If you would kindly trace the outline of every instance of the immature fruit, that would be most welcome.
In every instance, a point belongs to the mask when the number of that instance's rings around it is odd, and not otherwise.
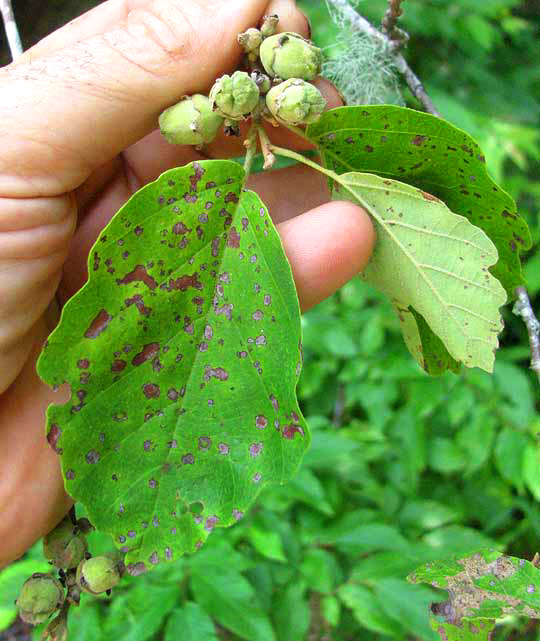
[[[286,123],[294,125],[307,124],[317,121],[326,107],[326,100],[315,86],[301,79],[294,78],[285,81],[274,87],[269,91],[266,97],[266,103],[269,110],[274,117]]]
[[[43,548],[44,556],[52,562],[57,568],[68,569],[76,568],[87,552],[87,543],[83,534],[76,531],[75,527],[69,517],[66,517],[43,539]]]
[[[246,53],[258,53],[260,46],[262,42],[262,34],[258,29],[254,28],[250,28],[245,32],[239,34],[237,38],[239,43],[243,48]]]
[[[261,61],[266,71],[270,76],[284,79],[299,78],[306,80],[312,80],[321,71],[322,61],[322,51],[310,42],[297,34],[285,32],[266,38],[260,48],[260,55]]]
[[[258,103],[260,92],[256,83],[247,72],[236,71],[232,76],[225,75],[218,79],[212,88],[210,94],[210,99],[213,109],[219,114],[225,118],[233,120],[243,120],[248,116]]]
[[[98,556],[82,561],[77,568],[76,580],[82,590],[91,594],[99,594],[111,589],[117,584],[120,579],[117,563],[108,557],[102,556]]]
[[[268,15],[264,17],[262,26],[261,27],[261,33],[264,39],[276,33],[277,26],[279,19],[278,15],[274,14],[272,15]]]
[[[201,94],[196,94],[184,98],[177,104],[167,109],[160,115],[159,122],[161,132],[171,144],[200,145],[213,141],[219,129],[223,123],[223,118],[213,111],[209,98]]]
[[[35,573],[28,579],[24,583],[16,603],[19,610],[19,614],[22,620],[33,625],[37,625],[45,620],[59,608],[62,606],[65,597],[63,587],[59,581],[51,575],[39,573]]]

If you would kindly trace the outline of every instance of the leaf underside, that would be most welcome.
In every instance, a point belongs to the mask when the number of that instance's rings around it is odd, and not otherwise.
[[[431,625],[445,641],[464,641],[480,639],[489,639],[496,619],[509,615],[516,615],[536,619],[540,618],[540,572],[537,567],[527,560],[506,556],[496,550],[482,550],[471,556],[453,561],[437,561],[426,564],[409,577],[409,581],[416,583],[427,583],[448,592],[448,600],[432,606],[433,613]]]
[[[156,564],[197,550],[214,527],[228,526],[239,520],[266,482],[284,482],[294,474],[309,443],[309,436],[298,406],[295,391],[301,367],[300,312],[290,268],[269,214],[256,194],[243,189],[244,172],[238,164],[227,161],[205,161],[169,171],[134,195],[102,232],[89,257],[89,281],[64,307],[60,324],[50,337],[38,363],[38,373],[49,385],[71,384],[72,396],[68,404],[48,407],[48,440],[61,457],[67,493],[84,504],[95,527],[111,534],[124,553],[130,573],[137,574]]]
[[[456,362],[492,371],[495,351],[498,345],[497,335],[502,327],[499,309],[507,297],[501,285],[490,273],[488,268],[497,261],[496,248],[483,231],[473,225],[465,218],[452,213],[443,202],[417,188],[370,174],[351,173],[340,175],[336,197],[349,199],[366,206],[376,225],[377,241],[373,257],[361,276],[383,292],[392,300],[405,327],[407,340],[411,353],[425,367],[424,353],[426,346],[419,336],[428,324],[438,341],[432,345],[434,351],[442,342],[453,360],[434,364],[434,368],[456,367]],[[418,344],[414,342],[414,334],[407,329],[411,316],[419,329]]]
[[[487,172],[482,151],[472,137],[440,118],[407,108],[392,106],[359,106],[337,108],[326,112],[318,122],[309,126],[307,135],[321,150],[325,166],[340,174],[353,171],[373,173],[413,185],[439,198],[455,213],[466,217],[470,222],[484,231],[497,248],[499,259],[491,271],[506,289],[509,297],[513,297],[515,287],[524,284],[519,255],[531,247],[530,233],[524,219],[518,214],[515,201],[493,182]]]

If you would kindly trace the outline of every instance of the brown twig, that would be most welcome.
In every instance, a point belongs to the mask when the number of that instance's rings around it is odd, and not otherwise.
[[[12,58],[14,61],[23,53],[23,49],[12,6],[11,0],[0,0],[0,9],[3,19],[5,31]]]
[[[397,41],[402,41],[405,32],[398,28],[397,25],[399,19],[403,12],[401,5],[404,0],[388,0],[388,8],[383,18],[381,27],[383,33],[387,35],[390,40]]]
[[[396,68],[403,76],[411,92],[422,105],[424,110],[438,117],[441,116],[426,91],[422,83],[412,70],[403,56],[398,50],[403,41],[394,41],[376,28],[353,8],[347,0],[327,0],[328,4],[332,5],[343,17],[348,22],[352,28],[357,29],[378,40],[384,44],[393,55],[393,60]]]
[[[540,323],[536,317],[529,298],[528,293],[525,287],[519,286],[515,291],[517,299],[513,309],[513,313],[522,317],[528,331],[531,354],[531,368],[540,380]]]

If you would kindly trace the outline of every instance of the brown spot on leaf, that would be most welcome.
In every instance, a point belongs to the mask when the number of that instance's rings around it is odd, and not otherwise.
[[[132,365],[138,366],[147,361],[152,359],[160,350],[160,343],[151,343],[144,346],[142,350],[137,354],[136,354],[132,360]]]
[[[441,202],[438,198],[427,192],[420,190],[422,196],[425,200],[437,202]]]
[[[411,141],[413,145],[418,146],[422,146],[425,141],[427,138],[427,136],[421,135],[416,135]]]
[[[169,290],[175,290],[186,291],[190,287],[200,290],[203,289],[203,285],[198,279],[198,273],[196,272],[191,275],[184,275],[180,277],[175,280],[171,279],[169,281]]]
[[[240,244],[240,236],[237,231],[235,227],[232,227],[228,233],[228,235],[227,246],[231,248],[239,248]]]
[[[159,386],[153,383],[147,383],[143,385],[143,392],[145,396],[149,399],[158,398],[160,395],[160,390]]]
[[[114,360],[111,366],[111,371],[115,372],[119,372],[124,370],[127,364],[126,361],[119,359],[115,359],[117,360]]]
[[[97,338],[109,325],[113,317],[104,309],[102,309],[93,320],[84,335],[86,338],[93,339]]]
[[[124,278],[115,280],[118,285],[124,285],[129,284],[133,282],[142,282],[148,286],[152,291],[157,287],[157,283],[154,278],[149,275],[145,267],[141,265],[137,265],[133,270],[124,276]]]
[[[47,440],[52,449],[59,455],[63,453],[63,449],[58,447],[57,446],[57,442],[61,435],[62,431],[57,424],[52,424],[49,431],[47,435]]]
[[[196,193],[198,184],[202,178],[205,172],[205,170],[199,163],[195,162],[193,164],[194,173],[190,177],[190,190]]]
[[[291,424],[283,426],[283,438],[290,440],[294,439],[296,432],[301,436],[304,436],[304,432],[302,428],[298,425]]]
[[[77,367],[80,369],[88,369],[90,362],[88,359],[82,359],[77,362]]]
[[[135,305],[141,315],[146,316],[151,315],[152,309],[145,306],[142,296],[140,294],[136,294],[131,298],[127,298],[125,301],[126,307],[130,307],[131,305]]]

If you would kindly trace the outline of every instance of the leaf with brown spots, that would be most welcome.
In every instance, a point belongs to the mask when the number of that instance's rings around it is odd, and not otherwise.
[[[297,468],[310,440],[296,400],[296,386],[301,369],[300,312],[291,272],[278,235],[259,196],[245,189],[242,166],[230,161],[206,161],[169,171],[134,195],[103,231],[90,254],[89,281],[65,306],[60,324],[50,337],[37,366],[40,376],[51,385],[71,384],[72,398],[66,405],[48,407],[48,441],[61,456],[67,492],[84,504],[95,527],[112,535],[117,546],[125,552],[129,571],[136,575],[161,562],[170,561],[201,546],[213,528],[229,526],[242,517],[264,485],[289,479]]]
[[[438,197],[455,213],[464,216],[473,224],[482,229],[496,246],[499,259],[491,271],[506,289],[509,298],[514,298],[514,288],[524,283],[519,256],[531,247],[531,239],[527,224],[519,214],[512,198],[494,183],[487,172],[484,157],[478,145],[468,134],[445,121],[429,114],[397,106],[352,106],[334,109],[323,114],[319,121],[308,127],[307,135],[321,149],[324,165],[339,174],[353,171],[366,172],[398,180],[422,189],[428,198]]]
[[[448,600],[432,605],[431,626],[438,632],[442,641],[489,641],[494,625],[494,620],[509,615],[525,616],[536,619],[540,619],[540,572],[534,564],[523,559],[507,556],[492,549],[480,551],[468,557],[456,560],[436,561],[428,563],[409,576],[408,580],[413,583],[426,583],[446,591],[448,595]]]
[[[490,274],[489,267],[497,261],[497,253],[493,244],[481,229],[474,226],[465,218],[450,211],[442,201],[425,198],[422,191],[409,185],[370,174],[351,173],[335,177],[339,187],[335,191],[336,198],[348,199],[361,205],[371,214],[377,231],[377,240],[374,255],[361,276],[388,296],[394,303],[403,326],[406,342],[412,354],[422,366],[433,366],[441,358],[440,370],[462,363],[468,367],[478,367],[491,372],[502,324],[499,308],[506,302],[506,295],[500,283]],[[421,337],[427,326],[438,340],[428,343]],[[449,358],[441,354],[442,345]],[[416,323],[420,316],[426,323]]]

